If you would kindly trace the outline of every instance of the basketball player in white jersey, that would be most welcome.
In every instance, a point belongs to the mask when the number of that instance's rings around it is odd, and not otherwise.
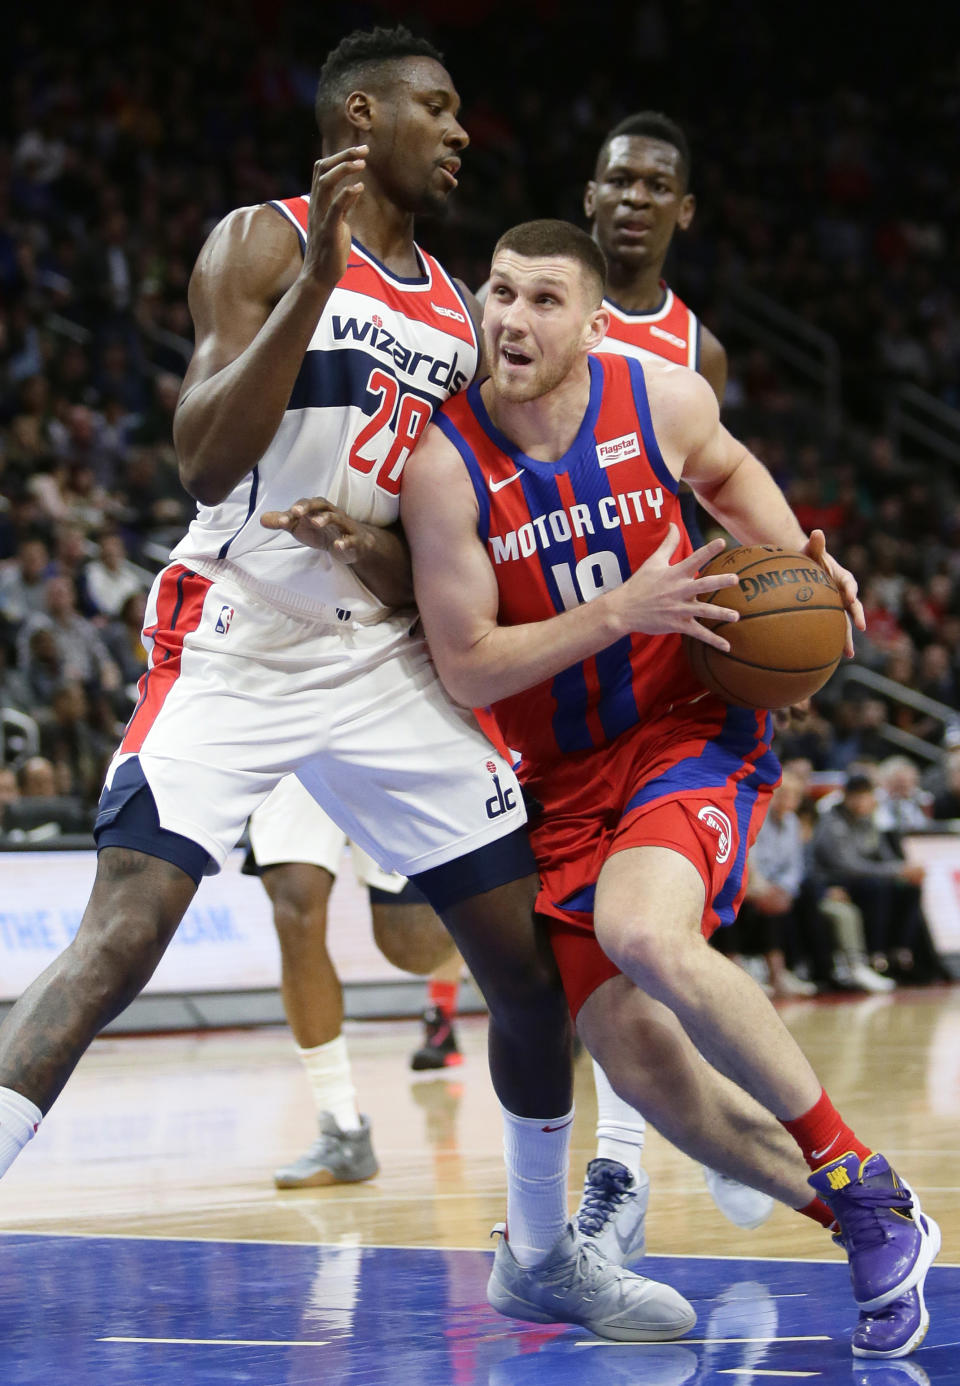
[[[284,778],[252,815],[248,825],[250,851],[243,870],[259,875],[271,903],[280,952],[282,997],[286,1016],[314,1103],[320,1132],[300,1156],[275,1171],[274,1181],[278,1188],[298,1188],[357,1182],[375,1177],[379,1170],[369,1117],[361,1114],[343,1024],[343,990],[327,944],[328,905],[335,879],[345,859],[346,836],[292,774]],[[358,882],[368,893],[373,937],[382,954],[397,968],[419,976],[457,977],[463,965],[447,931],[415,886],[398,873],[385,871],[362,849],[351,845],[350,862]],[[424,1057],[440,1068],[449,1057],[462,1058],[454,1043],[441,1052],[428,1051]]]
[[[198,502],[197,517],[152,589],[144,632],[151,651],[138,702],[107,776],[96,827],[99,853],[95,885],[75,939],[23,995],[0,1026],[0,1175],[30,1139],[94,1036],[140,992],[158,963],[204,874],[218,870],[252,812],[287,774],[294,773],[348,835],[382,866],[413,878],[452,933],[489,1006],[491,1075],[504,1111],[511,1244],[544,1299],[540,1320],[580,1323],[603,1335],[642,1340],[679,1336],[696,1320],[691,1306],[678,1293],[607,1263],[566,1220],[566,1183],[572,1108],[569,1019],[554,965],[532,918],[537,881],[518,783],[508,762],[443,692],[416,624],[407,554],[396,529],[400,474],[407,455],[437,406],[472,380],[479,359],[476,333],[464,295],[412,238],[415,214],[445,206],[468,138],[457,119],[459,98],[435,48],[402,29],[351,34],[329,55],[320,76],[316,107],[325,155],[315,164],[310,196],[233,212],[212,232],[197,261],[188,295],[197,335],[173,426],[181,480]],[[318,554],[295,540],[300,523],[335,526],[346,511],[357,534]],[[292,501],[320,495],[327,514],[289,517]]]

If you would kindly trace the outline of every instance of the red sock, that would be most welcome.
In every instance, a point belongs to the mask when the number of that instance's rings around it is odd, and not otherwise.
[[[440,981],[431,978],[428,985],[428,1003],[443,1012],[448,1019],[452,1018],[456,1013],[459,988],[459,981]]]
[[[838,1158],[845,1153],[851,1151],[862,1161],[868,1158],[873,1152],[861,1143],[836,1110],[825,1091],[821,1089],[820,1098],[810,1110],[798,1117],[781,1123],[797,1142],[809,1167],[815,1169]]]
[[[829,1208],[819,1197],[815,1197],[809,1204],[797,1210],[802,1215],[808,1217],[829,1229],[836,1227],[836,1217]]]

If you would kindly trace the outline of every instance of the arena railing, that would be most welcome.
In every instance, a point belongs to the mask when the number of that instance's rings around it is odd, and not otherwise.
[[[905,440],[922,447],[960,469],[960,412],[914,384],[902,384],[890,390],[886,420],[886,432],[898,454],[902,453]]]
[[[836,438],[842,426],[841,358],[838,344],[829,334],[813,326],[775,300],[742,282],[729,285],[721,310],[724,329],[739,330],[790,367],[816,388],[822,401],[824,425],[828,439]]]
[[[960,726],[960,710],[931,698],[907,686],[856,663],[851,663],[837,670],[836,678],[844,690],[849,683],[859,684],[888,699],[941,722],[944,728],[954,725]],[[944,747],[935,745],[888,722],[880,725],[876,730],[881,737],[897,748],[932,764],[939,764],[947,754]]]

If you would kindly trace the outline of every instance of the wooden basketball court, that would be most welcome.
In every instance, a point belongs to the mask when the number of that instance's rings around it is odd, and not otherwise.
[[[644,1381],[670,1386],[720,1375],[807,1376],[839,1381],[878,1369],[920,1382],[960,1384],[960,1269],[949,1268],[960,1256],[960,988],[943,987],[874,998],[803,1001],[784,1005],[783,1015],[857,1133],[890,1156],[943,1229],[944,1249],[927,1285],[933,1324],[925,1345],[905,1363],[853,1363],[846,1340],[856,1318],[843,1259],[822,1230],[779,1206],[765,1226],[749,1233],[729,1225],[712,1204],[699,1168],[650,1131],[644,1164],[652,1177],[646,1272],[676,1285],[694,1301],[701,1319],[684,1345],[616,1347],[571,1330],[539,1329],[497,1317],[483,1302],[492,1226],[505,1212],[499,1112],[486,1071],[484,1018],[459,1022],[465,1064],[437,1075],[410,1073],[406,1060],[420,1033],[415,1021],[352,1023],[347,1030],[362,1108],[371,1118],[382,1173],[368,1184],[281,1193],[273,1188],[272,1169],[300,1153],[315,1133],[310,1098],[288,1033],[283,1027],[194,1035],[109,1038],[96,1043],[33,1143],[0,1186],[0,1252],[17,1285],[2,1314],[12,1383],[63,1381],[75,1386],[188,1382],[434,1383]],[[594,1102],[589,1062],[578,1063],[571,1207],[593,1148]]]

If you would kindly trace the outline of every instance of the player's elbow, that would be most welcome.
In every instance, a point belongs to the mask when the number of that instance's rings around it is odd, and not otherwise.
[[[462,707],[471,708],[485,705],[490,700],[477,695],[483,693],[481,681],[470,667],[469,663],[448,652],[438,654],[434,651],[434,660],[443,687],[453,702]]]
[[[178,411],[173,423],[173,440],[181,484],[189,495],[200,504],[214,507],[227,498],[237,479],[233,474],[236,464],[224,457],[218,457],[206,438],[197,429],[196,420]]]
[[[472,707],[477,705],[473,699],[472,686],[472,681],[457,672],[453,672],[438,665],[438,671],[445,690],[454,703],[463,707]]]
[[[229,493],[229,489],[218,485],[207,475],[202,472],[189,468],[181,463],[179,469],[181,483],[189,495],[200,504],[209,507],[215,506],[221,503]]]
[[[185,448],[175,435],[175,443],[180,481],[187,493],[200,504],[207,506],[217,506],[228,497],[238,479],[228,459],[215,457],[205,448]]]

